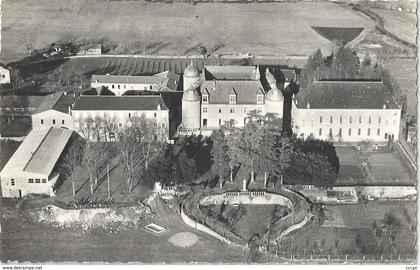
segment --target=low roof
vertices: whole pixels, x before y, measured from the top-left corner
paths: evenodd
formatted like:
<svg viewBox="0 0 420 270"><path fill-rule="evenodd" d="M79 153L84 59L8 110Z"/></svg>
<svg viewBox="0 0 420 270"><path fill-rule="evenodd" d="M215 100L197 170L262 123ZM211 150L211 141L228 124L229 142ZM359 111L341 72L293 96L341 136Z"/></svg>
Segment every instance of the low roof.
<svg viewBox="0 0 420 270"><path fill-rule="evenodd" d="M72 105L77 99L79 97L75 97L72 95L64 95L64 92L56 92L56 93L46 96L42 102L37 108L34 112L33 114L35 114L43 112L50 110L54 110L65 113L68 113L68 107Z"/></svg>
<svg viewBox="0 0 420 270"><path fill-rule="evenodd" d="M396 109L400 108L395 99L389 92L386 86L380 81L316 81L297 94L296 99L297 108L307 108L307 103L309 103L311 109L382 109L385 104L387 109Z"/></svg>
<svg viewBox="0 0 420 270"><path fill-rule="evenodd" d="M201 87L201 94L209 93L209 104L229 104L229 95L232 93L236 93L237 97L236 100L236 104L257 104L257 94L264 94L263 86L260 81L204 81Z"/></svg>
<svg viewBox="0 0 420 270"><path fill-rule="evenodd" d="M256 74L260 71L254 66L205 66L204 71L205 80L257 80Z"/></svg>
<svg viewBox="0 0 420 270"><path fill-rule="evenodd" d="M162 110L168 110L167 106L160 95L137 95L135 96L80 96L73 109L73 111L80 111L78 110L89 111L124 110L128 111L129 110L133 111L140 110L157 110L157 106L160 105Z"/></svg>
<svg viewBox="0 0 420 270"><path fill-rule="evenodd" d="M45 128L33 130L30 132L22 143L5 166L1 172L2 175L8 175L12 176L24 172L29 172L49 176L51 173L65 146L70 138L73 131L68 129L51 127L52 128Z"/></svg>
<svg viewBox="0 0 420 270"><path fill-rule="evenodd" d="M125 84L150 84L154 85L159 84L163 87L173 91L177 90L177 87L180 79L180 75L170 71L165 71L151 76L147 76L113 75L92 75L91 82L95 84L98 80L98 83L104 83Z"/></svg>

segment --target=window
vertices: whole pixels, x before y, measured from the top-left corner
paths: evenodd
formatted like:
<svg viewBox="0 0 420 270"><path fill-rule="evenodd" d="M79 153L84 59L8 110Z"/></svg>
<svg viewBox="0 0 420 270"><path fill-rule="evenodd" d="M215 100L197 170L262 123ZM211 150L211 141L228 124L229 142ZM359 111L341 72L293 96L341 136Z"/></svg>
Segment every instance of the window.
<svg viewBox="0 0 420 270"><path fill-rule="evenodd" d="M207 107L203 107L202 109L203 113L207 113Z"/></svg>
<svg viewBox="0 0 420 270"><path fill-rule="evenodd" d="M309 136L310 137L312 138L313 137L313 133L310 133Z"/></svg>
<svg viewBox="0 0 420 270"><path fill-rule="evenodd" d="M243 112L246 113L247 111L245 106Z"/></svg>
<svg viewBox="0 0 420 270"><path fill-rule="evenodd" d="M342 134L342 128L339 128L339 132L338 135L341 136Z"/></svg>
<svg viewBox="0 0 420 270"><path fill-rule="evenodd" d="M56 122L54 118L52 121L53 126L54 125L55 125Z"/></svg>
<svg viewBox="0 0 420 270"><path fill-rule="evenodd" d="M342 122L342 116L340 116L340 125Z"/></svg>
<svg viewBox="0 0 420 270"><path fill-rule="evenodd" d="M370 125L371 123L371 117L369 115L368 122Z"/></svg>
<svg viewBox="0 0 420 270"><path fill-rule="evenodd" d="M229 104L236 104L236 95L229 95Z"/></svg>
<svg viewBox="0 0 420 270"><path fill-rule="evenodd" d="M362 123L362 118L363 117L359 116L359 123Z"/></svg>
<svg viewBox="0 0 420 270"><path fill-rule="evenodd" d="M333 118L334 117L330 116L330 123L333 123Z"/></svg>
<svg viewBox="0 0 420 270"><path fill-rule="evenodd" d="M349 132L348 135L351 136L351 128L349 128Z"/></svg>
<svg viewBox="0 0 420 270"><path fill-rule="evenodd" d="M5 78L5 75L3 73L2 78Z"/></svg>
<svg viewBox="0 0 420 270"><path fill-rule="evenodd" d="M378 120L379 125L381 122L381 117L379 115Z"/></svg>
<svg viewBox="0 0 420 270"><path fill-rule="evenodd" d="M258 113L262 113L262 108L260 107L258 107L257 110Z"/></svg>
<svg viewBox="0 0 420 270"><path fill-rule="evenodd" d="M234 108L232 107L230 107L230 113L234 113Z"/></svg>
<svg viewBox="0 0 420 270"><path fill-rule="evenodd" d="M158 123L156 122L154 122L154 127L157 128L158 127Z"/></svg>
<svg viewBox="0 0 420 270"><path fill-rule="evenodd" d="M155 119L157 117L157 113L155 111L154 115Z"/></svg>
<svg viewBox="0 0 420 270"><path fill-rule="evenodd" d="M352 117L350 117L349 120L350 123L352 123Z"/></svg>
<svg viewBox="0 0 420 270"><path fill-rule="evenodd" d="M377 130L377 134L379 137L380 133L380 128L378 128Z"/></svg>
<svg viewBox="0 0 420 270"><path fill-rule="evenodd" d="M263 103L263 95L257 95L257 103L259 104Z"/></svg>
<svg viewBox="0 0 420 270"><path fill-rule="evenodd" d="M40 179L35 179L35 183L40 183Z"/></svg>
<svg viewBox="0 0 420 270"><path fill-rule="evenodd" d="M385 140L386 139L388 138L388 134L386 132L384 135Z"/></svg>
<svg viewBox="0 0 420 270"><path fill-rule="evenodd" d="M367 133L368 136L370 136L370 128L368 128Z"/></svg>
<svg viewBox="0 0 420 270"><path fill-rule="evenodd" d="M110 131L109 136L110 141L115 141L115 133L111 132Z"/></svg>
<svg viewBox="0 0 420 270"><path fill-rule="evenodd" d="M230 127L234 127L235 124L235 120L234 119L230 119Z"/></svg>
<svg viewBox="0 0 420 270"><path fill-rule="evenodd" d="M120 128L123 126L122 123L120 123L118 124Z"/></svg>
<svg viewBox="0 0 420 270"><path fill-rule="evenodd" d="M218 119L219 126L221 126L222 122L222 120L220 119Z"/></svg>
<svg viewBox="0 0 420 270"><path fill-rule="evenodd" d="M321 137L322 133L322 128L320 128L319 130L319 134Z"/></svg>
<svg viewBox="0 0 420 270"><path fill-rule="evenodd" d="M41 123L43 126L44 122L43 119L41 119Z"/></svg>
<svg viewBox="0 0 420 270"><path fill-rule="evenodd" d="M112 85L112 89L115 89L115 85Z"/></svg>
<svg viewBox="0 0 420 270"><path fill-rule="evenodd" d="M165 128L165 124L164 121L161 125L162 128Z"/></svg>
<svg viewBox="0 0 420 270"><path fill-rule="evenodd" d="M246 125L246 118L244 118L244 125Z"/></svg>
<svg viewBox="0 0 420 270"><path fill-rule="evenodd" d="M358 131L358 135L361 135L361 129L359 127Z"/></svg>
<svg viewBox="0 0 420 270"><path fill-rule="evenodd" d="M42 179L42 183L46 183L47 182L46 179Z"/></svg>
<svg viewBox="0 0 420 270"><path fill-rule="evenodd" d="M322 123L322 116L320 116L320 123Z"/></svg>
<svg viewBox="0 0 420 270"><path fill-rule="evenodd" d="M11 185L14 186L15 186L15 179L11 179Z"/></svg>
<svg viewBox="0 0 420 270"><path fill-rule="evenodd" d="M63 119L62 122L63 126L65 123Z"/></svg>
<svg viewBox="0 0 420 270"><path fill-rule="evenodd" d="M152 85L150 85L150 90L152 90Z"/></svg>
<svg viewBox="0 0 420 270"><path fill-rule="evenodd" d="M34 183L34 179L28 179L28 183Z"/></svg>
<svg viewBox="0 0 420 270"><path fill-rule="evenodd" d="M124 85L124 89L126 89L126 85Z"/></svg>
<svg viewBox="0 0 420 270"><path fill-rule="evenodd" d="M128 117L131 118L131 113L128 113Z"/></svg>
<svg viewBox="0 0 420 270"><path fill-rule="evenodd" d="M332 128L330 128L329 131L329 136L332 136Z"/></svg>
<svg viewBox="0 0 420 270"><path fill-rule="evenodd" d="M202 98L202 103L208 103L208 95L203 95Z"/></svg>
<svg viewBox="0 0 420 270"><path fill-rule="evenodd" d="M120 89L120 85L118 85L117 88Z"/></svg>
<svg viewBox="0 0 420 270"><path fill-rule="evenodd" d="M207 127L207 119L203 119L203 127Z"/></svg>
<svg viewBox="0 0 420 270"><path fill-rule="evenodd" d="M222 108L220 106L219 108L219 113L223 112L222 111Z"/></svg>

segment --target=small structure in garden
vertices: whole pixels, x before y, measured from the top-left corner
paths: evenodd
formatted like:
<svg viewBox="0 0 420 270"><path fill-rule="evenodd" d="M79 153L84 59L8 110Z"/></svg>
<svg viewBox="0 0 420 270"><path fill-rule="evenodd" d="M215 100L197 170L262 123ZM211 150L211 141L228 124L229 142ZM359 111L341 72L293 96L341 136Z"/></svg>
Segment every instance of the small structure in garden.
<svg viewBox="0 0 420 270"><path fill-rule="evenodd" d="M144 225L145 230L156 234L159 234L165 231L167 229L159 225L152 223L151 223L149 224L145 226Z"/></svg>

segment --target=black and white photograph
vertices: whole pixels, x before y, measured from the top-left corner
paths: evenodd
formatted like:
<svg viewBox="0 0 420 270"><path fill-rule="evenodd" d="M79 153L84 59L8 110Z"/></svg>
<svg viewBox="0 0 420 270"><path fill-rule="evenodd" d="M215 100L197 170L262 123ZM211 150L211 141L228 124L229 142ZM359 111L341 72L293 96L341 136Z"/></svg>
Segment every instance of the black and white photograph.
<svg viewBox="0 0 420 270"><path fill-rule="evenodd" d="M113 270L138 265L229 267L246 265L305 268L315 266L397 267L392 269L416 270L418 265L417 135L417 0L0 0L0 261L3 269L42 269L83 266L90 269L113 265Z"/></svg>

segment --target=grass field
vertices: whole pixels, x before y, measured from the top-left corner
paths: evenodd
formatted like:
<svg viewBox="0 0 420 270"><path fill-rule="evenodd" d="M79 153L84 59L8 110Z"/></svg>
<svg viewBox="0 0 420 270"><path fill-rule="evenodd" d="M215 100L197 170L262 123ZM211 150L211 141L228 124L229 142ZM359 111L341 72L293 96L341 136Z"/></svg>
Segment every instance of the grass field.
<svg viewBox="0 0 420 270"><path fill-rule="evenodd" d="M165 4L142 1L108 1L76 0L65 1L51 0L7 0L2 2L2 61L7 62L18 59L28 54L27 45L31 44L34 48L43 48L53 42L68 39L78 39L103 40L106 45L117 46L116 51L122 51L137 41L142 49L145 45L147 54L185 54L196 53L197 48L202 46L215 53L237 53L246 52L257 54L302 55L306 56L319 48L328 52L331 48L331 42L318 35L310 26L356 27L372 28L373 24L371 20L353 11L346 6L330 3L275 3L223 4L201 3L195 5L184 3Z"/></svg>
<svg viewBox="0 0 420 270"><path fill-rule="evenodd" d="M322 226L313 225L305 230L299 231L293 235L293 248L297 249L300 254L305 248L309 251L313 251L319 255L321 247L320 243L325 240L323 250L327 253L334 254L336 241L338 241L338 250L339 254L349 253L350 250L354 252L356 248L355 239L359 233L361 237L361 245L365 250L365 254L377 254L378 250L370 228L371 223L375 221L381 224L384 214L390 211L395 214L402 224L396 238L396 245L403 258L408 254L412 258L415 251L416 241L415 232L411 231L406 220L400 213L403 208L407 209L411 218L411 223L415 228L416 220L416 202L409 201L403 202L404 201L396 202L373 201L368 203L365 208L361 204L351 205L342 205L328 206L325 211L329 220L325 220ZM383 232L381 240L381 244L384 248L384 253L389 253L389 245L387 242L387 232ZM286 242L286 246L292 243Z"/></svg>
<svg viewBox="0 0 420 270"><path fill-rule="evenodd" d="M416 25L417 23L416 14L401 12L397 10L377 9L372 10L384 19L385 28L402 39L413 44L416 44L416 38L417 30Z"/></svg>
<svg viewBox="0 0 420 270"><path fill-rule="evenodd" d="M358 184L362 183L367 184L379 184L416 183L416 176L398 155L395 151L386 153L372 152L368 153L359 151L353 147L336 147L336 151L340 161L340 168L337 185L344 184ZM371 163L372 167L370 174L366 177L363 172L361 162L363 158L367 158L370 163Z"/></svg>

